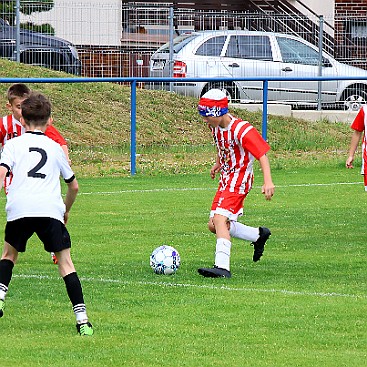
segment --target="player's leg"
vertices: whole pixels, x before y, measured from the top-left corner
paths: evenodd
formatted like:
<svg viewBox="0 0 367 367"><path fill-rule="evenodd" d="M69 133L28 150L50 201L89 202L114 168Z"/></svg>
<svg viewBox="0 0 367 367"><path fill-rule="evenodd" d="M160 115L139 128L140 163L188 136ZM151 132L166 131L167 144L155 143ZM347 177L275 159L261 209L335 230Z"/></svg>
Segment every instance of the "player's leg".
<svg viewBox="0 0 367 367"><path fill-rule="evenodd" d="M12 274L13 268L18 258L19 252L24 252L26 248L26 243L33 233L32 225L29 222L27 218L22 218L17 220L11 221L6 223L5 232L5 240L0 263L0 317L3 316L5 298L8 290L9 284L12 278Z"/></svg>
<svg viewBox="0 0 367 367"><path fill-rule="evenodd" d="M265 245L267 241L271 234L270 230L265 227L251 227L243 224L236 221L230 221L230 233L231 237L238 238L244 240L249 240L254 247L253 261L255 262L259 260L263 254Z"/></svg>
<svg viewBox="0 0 367 367"><path fill-rule="evenodd" d="M70 247L59 252L55 252L58 259L58 266L59 272L65 283L67 293L71 302L73 306L73 310L75 314L77 323L77 330L80 335L93 335L93 328L88 320L81 283L76 271L70 255Z"/></svg>
<svg viewBox="0 0 367 367"><path fill-rule="evenodd" d="M198 273L206 277L231 277L229 260L230 260L230 254L231 244L229 232L229 226L227 217L221 216L215 219L216 215L213 217L209 217L208 228L212 233L217 234L216 250L215 255L215 263L213 268L202 268L198 269ZM218 233L220 237L218 239Z"/></svg>
<svg viewBox="0 0 367 367"><path fill-rule="evenodd" d="M5 303L5 299L12 276L13 267L18 257L18 251L13 247L9 243L5 242L0 263L0 317L2 317L4 312Z"/></svg>
<svg viewBox="0 0 367 367"><path fill-rule="evenodd" d="M43 243L44 247L47 252L54 252L58 260L58 268L60 276L63 278L70 301L71 301L76 318L78 332L82 335L93 335L93 330L92 326L88 321L81 284L70 255L71 241L70 236L64 224L58 220L51 218L38 218L38 222L36 232L38 236Z"/></svg>
<svg viewBox="0 0 367 367"><path fill-rule="evenodd" d="M231 277L230 268L230 263L231 241L229 221L237 220L238 216L242 214L243 210L243 202L246 196L245 194L239 194L226 191L220 191L218 190L213 200L211 208L210 218L208 223L208 227L211 232L215 233L217 238L216 243L215 262L213 268L202 268L198 269L198 273L206 277Z"/></svg>

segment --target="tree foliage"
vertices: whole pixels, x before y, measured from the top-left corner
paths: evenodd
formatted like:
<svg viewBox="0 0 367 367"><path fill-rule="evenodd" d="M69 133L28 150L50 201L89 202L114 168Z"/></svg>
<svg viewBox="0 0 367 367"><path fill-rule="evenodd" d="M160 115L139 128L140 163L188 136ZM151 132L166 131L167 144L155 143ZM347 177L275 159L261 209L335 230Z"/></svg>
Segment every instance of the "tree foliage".
<svg viewBox="0 0 367 367"><path fill-rule="evenodd" d="M52 9L54 5L54 1L52 0L28 0L24 1L20 1L20 6L21 4L20 10L23 14L28 15L34 12L41 12L48 11Z"/></svg>
<svg viewBox="0 0 367 367"><path fill-rule="evenodd" d="M43 12L51 10L54 6L54 0L20 0L20 12L26 15L29 15L36 12ZM0 0L0 17L5 20L11 25L15 25L16 11L16 0ZM45 31L50 34L54 34L54 30L52 26L48 24L35 26L33 23L28 22L25 24L21 24L21 27L41 32ZM37 29L34 28L37 27Z"/></svg>

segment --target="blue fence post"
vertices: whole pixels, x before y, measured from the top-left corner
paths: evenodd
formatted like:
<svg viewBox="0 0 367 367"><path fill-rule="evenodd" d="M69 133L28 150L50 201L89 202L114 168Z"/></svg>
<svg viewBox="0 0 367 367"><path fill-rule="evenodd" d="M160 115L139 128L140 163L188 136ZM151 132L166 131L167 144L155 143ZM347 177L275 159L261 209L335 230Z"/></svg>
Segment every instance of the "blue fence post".
<svg viewBox="0 0 367 367"><path fill-rule="evenodd" d="M263 83L263 105L262 124L262 136L264 140L267 140L267 115L268 93L268 80L264 80Z"/></svg>
<svg viewBox="0 0 367 367"><path fill-rule="evenodd" d="M135 78L131 83L131 110L130 117L131 115L130 130L130 169L131 175L135 175L136 173L136 88L137 82Z"/></svg>

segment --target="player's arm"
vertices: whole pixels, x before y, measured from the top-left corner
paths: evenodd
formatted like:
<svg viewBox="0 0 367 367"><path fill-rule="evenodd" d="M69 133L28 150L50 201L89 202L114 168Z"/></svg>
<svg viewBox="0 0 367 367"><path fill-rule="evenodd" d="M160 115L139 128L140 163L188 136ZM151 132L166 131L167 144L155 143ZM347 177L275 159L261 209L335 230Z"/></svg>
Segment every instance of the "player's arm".
<svg viewBox="0 0 367 367"><path fill-rule="evenodd" d="M262 170L264 182L264 184L262 187L262 192L265 196L266 200L271 200L272 196L274 195L275 187L272 181L270 166L268 158L266 154L265 154L259 158L259 162Z"/></svg>
<svg viewBox="0 0 367 367"><path fill-rule="evenodd" d="M211 169L210 174L211 178L214 179L216 174L220 172L221 166L220 161L220 157L217 155L215 164L213 166Z"/></svg>
<svg viewBox="0 0 367 367"><path fill-rule="evenodd" d="M67 145L61 145L61 147L66 157L69 164L70 165L71 165L71 161L69 155L69 153Z"/></svg>
<svg viewBox="0 0 367 367"><path fill-rule="evenodd" d="M0 190L4 185L4 181L6 176L9 171L9 166L8 168L5 164L1 164L0 167Z"/></svg>
<svg viewBox="0 0 367 367"><path fill-rule="evenodd" d="M65 224L67 223L69 215L70 210L75 201L79 188L78 183L74 175L70 179L66 180L65 181L67 185L67 191L64 202L66 208L64 216L64 220Z"/></svg>
<svg viewBox="0 0 367 367"><path fill-rule="evenodd" d="M352 135L349 152L349 155L346 161L346 168L353 168L353 164L355 153L357 149L359 142L363 133L364 132L360 131L354 130Z"/></svg>

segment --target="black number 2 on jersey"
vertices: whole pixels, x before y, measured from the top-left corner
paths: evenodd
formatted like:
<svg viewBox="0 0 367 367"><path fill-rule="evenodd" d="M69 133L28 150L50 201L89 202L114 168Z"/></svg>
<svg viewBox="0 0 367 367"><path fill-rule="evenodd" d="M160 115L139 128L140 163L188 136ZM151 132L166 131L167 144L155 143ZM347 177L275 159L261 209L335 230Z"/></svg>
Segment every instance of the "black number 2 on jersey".
<svg viewBox="0 0 367 367"><path fill-rule="evenodd" d="M40 154L41 156L40 160L37 165L28 172L28 177L39 178L44 179L46 176L46 174L40 173L39 170L46 164L47 158L47 154L45 150L40 148L33 147L29 147L29 152L36 152Z"/></svg>

